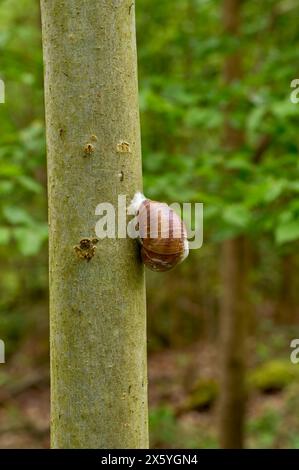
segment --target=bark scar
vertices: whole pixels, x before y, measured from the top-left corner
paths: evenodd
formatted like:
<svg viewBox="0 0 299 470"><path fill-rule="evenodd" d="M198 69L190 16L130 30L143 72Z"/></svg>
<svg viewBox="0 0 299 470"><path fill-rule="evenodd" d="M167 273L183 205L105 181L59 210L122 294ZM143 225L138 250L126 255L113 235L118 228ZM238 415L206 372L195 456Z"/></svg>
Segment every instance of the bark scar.
<svg viewBox="0 0 299 470"><path fill-rule="evenodd" d="M95 150L94 144L93 146L91 143L87 143L84 148L84 152L85 156L89 156L92 155L92 154Z"/></svg>
<svg viewBox="0 0 299 470"><path fill-rule="evenodd" d="M120 153L131 153L131 148L129 143L125 141L123 141L117 144L117 152Z"/></svg>
<svg viewBox="0 0 299 470"><path fill-rule="evenodd" d="M86 260L89 262L94 256L96 251L96 244L100 241L96 238L84 238L80 240L79 244L73 247L76 254L79 259Z"/></svg>

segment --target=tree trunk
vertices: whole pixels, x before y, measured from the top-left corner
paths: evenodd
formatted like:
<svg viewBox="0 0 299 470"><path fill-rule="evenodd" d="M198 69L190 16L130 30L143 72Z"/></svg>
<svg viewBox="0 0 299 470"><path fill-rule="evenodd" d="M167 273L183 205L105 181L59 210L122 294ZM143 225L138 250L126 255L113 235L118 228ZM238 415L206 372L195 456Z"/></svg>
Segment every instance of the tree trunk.
<svg viewBox="0 0 299 470"><path fill-rule="evenodd" d="M53 448L146 448L148 444L147 409L146 334L144 270L140 262L136 242L130 239L102 239L94 247L95 225L95 207L102 202L108 202L117 207L118 195L123 194L130 198L141 188L141 158L136 55L135 12L133 0L41 0L45 73L45 92L48 156L49 217L50 235L51 419L51 439Z"/></svg>
<svg viewBox="0 0 299 470"><path fill-rule="evenodd" d="M220 305L221 355L221 366L219 416L220 445L224 448L243 448L244 435L245 388L244 384L245 366L245 357L244 344L246 339L247 321L247 273L248 269L247 262L248 247L244 236L225 241L222 246L221 263L221 279L223 292ZM225 0L223 14L225 33L237 38L239 34L241 0ZM233 127L230 121L230 114L234 109L236 104L232 100L226 108L225 113L224 143L229 153L238 149L244 142L243 132ZM229 87L234 81L242 78L241 56L238 51L227 57L224 69L224 78L225 82Z"/></svg>
<svg viewBox="0 0 299 470"><path fill-rule="evenodd" d="M223 245L221 259L222 263L221 272L223 292L221 302L221 379L219 411L220 421L220 444L222 448L242 448L244 439L244 423L246 394L245 387L245 346L247 327L247 307L246 303L247 293L247 251L246 240L243 236L235 239L226 241Z"/></svg>
<svg viewBox="0 0 299 470"><path fill-rule="evenodd" d="M275 319L278 324L285 325L289 324L289 325L297 323L297 289L296 282L297 270L294 255L290 253L285 253L281 258L281 279L278 303L276 314L276 319Z"/></svg>

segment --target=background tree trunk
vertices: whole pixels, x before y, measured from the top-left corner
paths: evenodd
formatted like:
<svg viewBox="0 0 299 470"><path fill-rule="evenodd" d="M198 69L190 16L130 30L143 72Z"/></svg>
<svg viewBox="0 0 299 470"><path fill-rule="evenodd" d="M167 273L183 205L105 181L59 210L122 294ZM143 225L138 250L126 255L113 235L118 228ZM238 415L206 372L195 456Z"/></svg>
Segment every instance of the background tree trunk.
<svg viewBox="0 0 299 470"><path fill-rule="evenodd" d="M222 295L220 305L221 359L220 398L219 410L220 444L222 448L242 448L244 438L243 434L244 424L245 393L244 379L245 367L245 358L244 345L246 337L247 305L247 271L248 249L245 237L241 236L234 239L225 241L222 246L221 263L221 275ZM223 17L225 33L237 38L239 33L241 0L225 0L223 6ZM225 111L224 144L229 153L238 149L244 142L243 132L233 127L230 121L230 112L235 108L235 102L230 102ZM227 57L224 69L224 79L227 86L242 78L241 56L238 51Z"/></svg>
<svg viewBox="0 0 299 470"><path fill-rule="evenodd" d="M129 239L101 239L94 249L80 244L81 239L95 237L95 207L102 202L111 202L116 208L119 194L127 195L128 199L141 187L141 157L137 83L135 14L132 0L105 0L98 2L91 0L41 0L45 73L45 90L47 133L50 242L50 295L52 446L58 448L142 448L148 447L147 412L146 333L144 271L139 259L136 242ZM89 261L78 256L88 253L92 256ZM120 153L121 142L128 142L123 147Z"/></svg>
<svg viewBox="0 0 299 470"><path fill-rule="evenodd" d="M297 304L298 306L297 297L297 291L296 278L297 268L295 260L293 253L286 253L281 256L281 278L278 302L275 321L279 324L284 325L289 324L289 325L297 323Z"/></svg>
<svg viewBox="0 0 299 470"><path fill-rule="evenodd" d="M221 272L223 292L221 302L221 357L220 416L220 444L222 448L243 448L244 441L245 399L245 347L247 327L247 265L246 261L247 255L246 239L242 237L224 242L222 249L222 260Z"/></svg>

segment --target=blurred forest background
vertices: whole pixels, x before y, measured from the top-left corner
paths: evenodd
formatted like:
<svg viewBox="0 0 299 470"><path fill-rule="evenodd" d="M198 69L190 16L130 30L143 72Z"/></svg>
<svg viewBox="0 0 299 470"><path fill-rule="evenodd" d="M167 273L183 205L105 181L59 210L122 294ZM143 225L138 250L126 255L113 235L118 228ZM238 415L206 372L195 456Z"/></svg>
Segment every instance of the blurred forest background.
<svg viewBox="0 0 299 470"><path fill-rule="evenodd" d="M299 367L290 362L290 340L299 337L299 253L299 167L298 150L299 106L290 102L291 80L298 78L299 6L297 0L137 0L138 56L145 192L150 198L172 202L204 202L204 245L175 270L165 274L147 274L150 419L151 446L158 448L228 447L299 448ZM49 447L48 296L46 168L43 96L43 73L39 0L0 0L0 76L6 83L6 103L0 105L0 337L6 344L6 364L0 365L0 448Z"/></svg>

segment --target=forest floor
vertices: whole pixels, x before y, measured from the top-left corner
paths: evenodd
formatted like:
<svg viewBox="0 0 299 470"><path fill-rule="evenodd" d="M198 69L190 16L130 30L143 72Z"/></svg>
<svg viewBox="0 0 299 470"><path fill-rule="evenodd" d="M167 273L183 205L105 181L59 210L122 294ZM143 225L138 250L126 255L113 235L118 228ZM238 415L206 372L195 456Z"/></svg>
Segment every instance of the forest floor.
<svg viewBox="0 0 299 470"><path fill-rule="evenodd" d="M217 448L217 394L215 390L215 379L217 379L217 352L209 345L201 342L184 349L159 352L150 355L149 364L150 437L151 435L151 448ZM47 368L31 369L19 368L13 365L11 370L0 376L0 448L49 448L49 380ZM246 445L251 448L299 448L299 381L294 381L279 390L262 393L255 391L249 394L247 410ZM200 389L199 400L194 400L196 386Z"/></svg>

